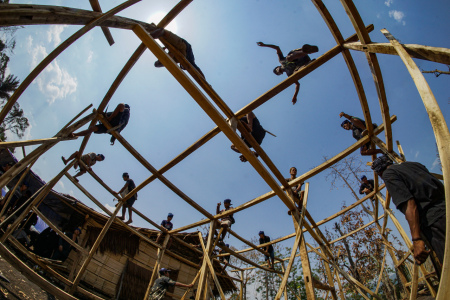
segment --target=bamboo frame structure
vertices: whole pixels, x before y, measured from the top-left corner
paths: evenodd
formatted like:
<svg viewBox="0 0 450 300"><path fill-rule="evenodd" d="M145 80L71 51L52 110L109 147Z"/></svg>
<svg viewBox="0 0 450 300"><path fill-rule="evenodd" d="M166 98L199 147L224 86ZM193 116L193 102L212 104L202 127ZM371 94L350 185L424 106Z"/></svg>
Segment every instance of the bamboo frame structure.
<svg viewBox="0 0 450 300"><path fill-rule="evenodd" d="M38 159L59 142L73 139L71 133L89 123L93 125L98 121L102 122L108 130L112 128L102 113L128 73L147 49L155 55L216 126L184 151L158 170L123 137L116 131L110 132L139 163L152 174L124 197L119 196L98 176L92 171L87 171L101 186L119 200L119 204L111 214L107 209L67 172L76 161L87 168L79 158L72 161L40 190L24 206L24 210L0 238L0 254L33 281L46 290L62 299L77 299L73 296L76 290L94 300L98 297L79 287L82 276L106 233L114 222L125 226L129 231L157 248L158 255L146 293L147 298L164 255L168 255L199 269L192 283L198 282L197 300L205 298L212 290L213 282L222 300L226 298L217 276L227 277L241 283L239 296L242 300L246 282L244 271L256 268L277 274L282 279L275 299L287 298L290 288L287 282L295 258L300 257L304 274L307 300L316 299L315 287L331 291L332 300L339 298L334 284L338 284L340 300L345 298L340 275L366 299L370 296L376 299L385 266L387 252L397 268L406 262L409 252L399 262L390 247L386 246L375 293L338 267L331 245L369 226L375 224L387 245L386 229L388 218L392 221L409 248L411 241L390 210L390 197L388 191L384 200L380 193L384 186L379 184L375 175L375 190L346 208L318 222L314 221L306 207L310 183L305 184L304 204L301 212L295 207L291 188L313 177L346 157L368 142L375 144L399 163L405 161L403 150L397 140L399 155L393 152L392 125L397 117L390 114L382 75L376 54L398 55L404 62L416 85L431 121L442 165L446 197L446 213L450 216L450 134L445 120L429 87L412 59L416 58L450 64L450 49L410 44L402 45L385 29L381 30L390 43L373 43L368 34L374 29L373 25L365 26L352 0L340 0L356 33L345 40L322 0L312 0L336 41L336 46L325 53L234 113L209 84L174 47L163 38L159 38L192 77L187 76L151 36L149 32L157 28L165 27L193 1L181 0L157 26L115 15L141 0L128 0L103 14L98 0L90 0L93 11L48 6L32 5L25 7L18 5L0 5L0 26L11 26L41 24L62 24L83 25L80 29L60 45L37 65L20 85L0 113L1 122L29 85L55 58L86 33L96 27L100 27L110 45L115 43L108 28L118 28L128 30L138 37L142 42L126 63L93 113L79 119L91 106L87 107L51 138L13 142L0 142L0 148L23 147L24 158L12 167L0 177L0 186L4 186L26 169L15 186L15 190ZM288 183L272 160L238 121L236 127L261 157L257 159L237 134L233 121L259 107L299 80L340 54L342 54L354 83L368 131L368 135L325 162ZM239 150L269 187L270 191L231 210L217 215L211 214L166 178L164 174L213 138L221 131ZM37 206L59 180L64 175L110 218L89 251L69 239L38 210ZM163 244L159 245L115 216L123 203L154 180L159 180L184 201L203 215L205 219L168 231L134 208L133 211L154 227L166 234ZM222 230L214 240L217 220L231 214L236 214L276 196L292 213L294 233L261 245L255 245L230 229L230 234L250 247L236 252L218 243ZM44 264L17 243L11 235L29 211L35 212L80 252L79 259L84 259L81 268L76 272L75 265L68 279ZM327 240L319 227L361 204L376 195L372 221L333 241ZM375 83L383 124L373 129L371 114L361 79L352 56L351 51L361 51L365 53ZM294 237L292 252L289 258L275 258L281 265L282 272L271 269L247 259L241 253L255 250L267 256L262 247L280 242ZM35 273L10 252L4 244L8 240L33 260L66 285L66 291L59 289ZM240 273L239 279L216 273L213 266L219 256L231 255L252 267L232 270ZM415 299L418 282L425 281L432 294L436 295L424 266L414 265L413 279L410 283L399 269L399 276L411 300ZM202 234L198 233L203 251L197 249L176 237L176 233L209 223L209 231L205 245ZM171 238L198 253L203 252L203 258L200 266L166 249L167 243ZM314 283L309 264L309 256L311 252L316 254L324 264L328 284ZM443 282L450 281L450 239L447 239L442 275ZM450 286L443 284L437 293L437 300L450 299ZM82 140L79 150L80 156L90 140L88 135ZM306 233L320 246L314 248L305 242ZM24 146L41 145L26 156ZM213 257L212 252L217 245L225 252ZM376 136L384 131L385 143ZM446 220L446 230L450 233L450 221ZM378 212L379 202L384 211ZM424 276L419 278L419 268ZM189 288L181 298L186 298Z"/></svg>

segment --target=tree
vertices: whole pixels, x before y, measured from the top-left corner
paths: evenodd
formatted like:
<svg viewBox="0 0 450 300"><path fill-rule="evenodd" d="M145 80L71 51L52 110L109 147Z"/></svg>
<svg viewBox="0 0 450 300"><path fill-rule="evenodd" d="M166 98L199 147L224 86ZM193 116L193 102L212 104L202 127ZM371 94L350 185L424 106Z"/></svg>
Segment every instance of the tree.
<svg viewBox="0 0 450 300"><path fill-rule="evenodd" d="M0 40L0 104L2 109L6 101L8 101L11 95L18 87L20 82L17 77L11 74L6 74L8 64L10 59L7 53L12 51L15 45L14 37L8 41L7 39L3 40ZM2 141L6 140L5 132L9 130L20 138L23 137L25 131L29 124L28 119L24 116L24 112L20 107L19 103L16 102L0 126L0 137ZM5 1L1 2L5 4Z"/></svg>
<svg viewBox="0 0 450 300"><path fill-rule="evenodd" d="M332 250L334 255L338 257L337 262L343 269L348 271L353 277L365 285L370 289L375 290L377 285L377 281L381 270L381 261L383 256L386 255L386 247L391 247L392 243L386 246L385 242L390 231L389 228L386 228L386 238L382 237L377 229L374 225L369 226L347 237L346 234L361 228L364 224L373 219L374 213L362 203L360 209L355 208L341 215L339 221L334 224L332 228L325 230L328 239L343 238L338 242L333 245ZM327 179L331 179L332 188L335 188L341 184L349 189L355 199L360 200L352 186L359 186L359 176L366 173L363 162L355 156L350 156L331 167ZM385 299L390 299L394 300L398 299L399 293L399 289L395 285L390 278L394 275L392 268L385 267L381 276L381 293ZM350 284L343 280L343 288L345 293L352 294L352 299L359 299L360 297L357 292ZM370 198L369 202L374 210L377 202L371 199ZM391 234L391 237L396 244L396 247L400 245L397 238ZM400 257L405 253L399 249L396 256Z"/></svg>

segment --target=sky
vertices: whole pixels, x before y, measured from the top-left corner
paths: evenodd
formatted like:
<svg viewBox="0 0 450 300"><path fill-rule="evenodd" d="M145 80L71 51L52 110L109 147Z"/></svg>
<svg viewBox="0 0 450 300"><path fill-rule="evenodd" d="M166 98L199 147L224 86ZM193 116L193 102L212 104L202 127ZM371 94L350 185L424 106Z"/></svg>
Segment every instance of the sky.
<svg viewBox="0 0 450 300"><path fill-rule="evenodd" d="M286 78L271 73L278 62L275 50L256 46L258 41L279 45L284 54L306 43L319 46L319 52L310 56L315 59L336 45L335 41L314 5L309 1L283 0L211 1L195 0L181 13L169 28L192 44L197 64L211 85L233 111L237 111ZM261 145L281 172L288 178L290 166L296 166L300 175L323 162L323 156L334 156L354 143L351 133L340 128L340 111L363 117L357 94L342 55L338 55L301 80L301 86L297 104L293 106L291 100L295 88L291 86L254 111L263 126L278 137L267 135ZM94 28L77 41L52 62L20 97L19 102L30 122L25 139L50 138L74 116L91 103L97 107L115 78L140 42L132 31L111 29L116 44L110 47L99 28ZM156 169L160 168L216 126L165 68L153 68L155 56L147 50L130 72L110 101L109 111L119 103L129 103L132 117L122 134ZM229 198L234 206L238 206L271 190L249 163L240 163L239 155L230 150L230 141L221 133L164 175L187 195L211 213L215 213L217 203ZM449 1L439 0L426 2L413 0L356 0L355 4L366 25L374 23L375 29L370 35L373 42L389 42L379 30L386 27L401 43L450 48ZM392 127L394 141L399 139L408 160L421 162L433 172L440 173L434 136L425 108L410 76L399 57L379 54L378 58L383 76L390 113L398 118ZM22 80L54 48L78 30L81 26L49 25L35 25L18 30L16 34L17 45L9 65L10 72ZM110 135L92 135L85 151L105 154L106 159L92 168L112 189L119 191L123 185L122 172L128 172L137 185L151 175L117 141L115 146L109 146ZM275 197L236 214L233 230L250 240L262 229L273 239L293 233L294 226L285 206L279 198ZM200 220L204 217L157 180L140 191L134 207L156 222L161 222L170 211L174 214L174 229ZM348 205L354 202L349 190L342 188L331 190L326 171L309 180L310 186L308 210L316 222L339 211L344 202ZM67 157L78 149L82 139L59 143L40 158L33 170L47 182L63 169L61 155ZM155 23L178 2L166 1L143 1L123 11L117 15ZM366 92L373 122L381 124L382 120L375 87L365 55L361 52L352 52ZM426 78L448 124L450 120L450 76L426 74ZM324 0L345 39L354 33L354 29L340 2ZM113 197L88 175L80 176L80 183L107 207L114 207ZM96 206L64 177L55 187L57 191L73 195L91 207ZM73 5L77 8L90 9L88 1L49 1L11 1L11 2L53 5ZM415 59L420 69L429 70L447 70L447 66ZM99 1L104 12L121 2L120 1ZM230 236L226 241L238 249L244 247L241 242ZM152 227L135 215L133 226ZM399 219L408 232L404 218L397 213ZM26 147L27 154L37 146ZM290 247L293 239L282 244ZM21 150L15 153L20 159ZM18 140L13 135L9 141Z"/></svg>

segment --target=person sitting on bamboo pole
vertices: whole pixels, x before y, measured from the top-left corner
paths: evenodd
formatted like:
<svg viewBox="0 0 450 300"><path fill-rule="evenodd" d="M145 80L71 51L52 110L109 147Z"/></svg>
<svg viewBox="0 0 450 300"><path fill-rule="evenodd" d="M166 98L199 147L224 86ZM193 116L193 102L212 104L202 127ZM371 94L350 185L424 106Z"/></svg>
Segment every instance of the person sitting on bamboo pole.
<svg viewBox="0 0 450 300"><path fill-rule="evenodd" d="M244 125L245 129L250 133L259 145L261 144L265 136L266 132L266 131L261 125L258 119L253 112L249 112L245 117L240 118L240 122ZM241 138L249 148L253 148L252 147L249 142L245 139L243 135L241 133ZM238 153L241 153L238 149L233 143L231 146L232 150ZM248 160L242 155L241 154L240 159L242 162L246 162ZM254 150L253 153L257 158L259 156L258 155Z"/></svg>
<svg viewBox="0 0 450 300"><path fill-rule="evenodd" d="M295 198L294 200L297 205L298 210L301 211L302 207L304 192L305 191L301 191L302 185L303 187L303 181L301 184L300 182L297 186L293 186L291 189ZM297 171L296 167L291 167L290 170L290 178L288 178L284 179L288 182L292 181L292 180L296 179ZM292 213L292 211L288 211L288 214L291 215Z"/></svg>
<svg viewBox="0 0 450 300"><path fill-rule="evenodd" d="M269 256L265 255L265 261L267 262L268 266L270 269L274 269L274 249L272 245L273 244L271 244L262 248L262 250L269 253ZM263 244L270 242L270 237L265 235L264 231L260 231L259 234L259 243L260 245Z"/></svg>
<svg viewBox="0 0 450 300"><path fill-rule="evenodd" d="M109 112L104 114L107 120L112 127L109 131L104 124L100 123L96 125L91 126L87 129L74 134L72 135L76 137L81 136L85 136L92 133L99 134L104 134L106 133L111 134L111 131L115 131L119 133L126 127L129 121L130 117L130 108L129 104L119 103L113 112ZM112 146L114 144L116 139L113 135L110 140Z"/></svg>
<svg viewBox="0 0 450 300"><path fill-rule="evenodd" d="M341 112L339 116L341 117L343 116L348 120L344 120L341 124L341 127L346 130L351 130L353 136L356 140L360 140L364 136L367 134L366 125L365 121L357 117L351 116L343 112ZM375 155L383 152L379 149L370 149L371 143L370 141L361 147L360 150L361 155L366 156L371 155ZM373 124L373 128L376 128L378 126L375 124Z"/></svg>
<svg viewBox="0 0 450 300"><path fill-rule="evenodd" d="M181 38L170 31L163 28L158 28L149 34L155 39L159 39L158 38L162 37L169 43L179 51L189 62L200 74L204 79L205 77L203 73L200 68L196 65L192 47L187 41ZM154 64L155 67L160 68L165 66L158 60ZM177 63L180 63L176 59L173 54L169 52L169 56ZM180 64L181 69L186 70L184 66Z"/></svg>
<svg viewBox="0 0 450 300"><path fill-rule="evenodd" d="M366 176L364 174L361 178L361 183L360 187L359 192L361 195L363 194L367 195L373 191L374 189L374 180L372 179L368 180ZM375 196L371 199L373 199L377 196Z"/></svg>
<svg viewBox="0 0 450 300"><path fill-rule="evenodd" d="M194 284L185 284L178 282L175 281L169 278L169 273L171 270L165 268L161 268L159 271L160 275L160 278L156 279L156 280L150 292L149 298L147 299L152 300L159 300L164 299L167 289L173 286L176 286L186 288L190 288L194 286Z"/></svg>
<svg viewBox="0 0 450 300"><path fill-rule="evenodd" d="M221 271L222 274L225 274L225 270L228 265L230 261L231 255L228 255L224 256L219 256L219 260L224 263L224 264ZM223 253L223 249L220 249L219 252L219 254L221 254ZM226 247L229 248L229 244L225 244Z"/></svg>
<svg viewBox="0 0 450 300"><path fill-rule="evenodd" d="M169 231L173 229L173 225L171 221L172 220L174 215L172 213L168 213L167 218L167 219L162 221L160 225ZM160 243L161 239L164 238L165 234L162 230L158 235L157 240L156 238L156 243ZM166 247L168 249L169 249L172 242L172 240L170 237Z"/></svg>
<svg viewBox="0 0 450 300"><path fill-rule="evenodd" d="M410 228L413 244L413 252L415 260L418 264L423 264L431 251L426 250L424 237L435 252L441 264L443 263L445 244L446 216L445 195L444 186L441 181L431 175L427 168L421 164L416 162L405 162L394 165L391 159L384 155L374 160L371 168L384 180L387 190L391 196L393 202L396 206L405 216ZM441 269L435 265L435 270Z"/></svg>
<svg viewBox="0 0 450 300"><path fill-rule="evenodd" d="M128 199L123 205L122 210L122 216L117 217L122 220L126 219L125 218L126 211L128 208L129 217L128 221L124 224L128 224L132 223L132 207L138 196L136 192L135 194ZM126 171L122 176L123 180L127 182L125 184L122 188L117 194L119 194L123 197L124 197L134 189L137 187L132 179L130 179L129 175Z"/></svg>
<svg viewBox="0 0 450 300"><path fill-rule="evenodd" d="M223 242L229 227L231 229L231 225L235 223L235 221L233 217L233 214L231 214L221 218L220 223L221 228L223 228L221 236L218 240ZM220 201L217 205L216 214L219 214L233 209L231 206L231 200L229 199L225 199L224 202L224 209L220 210L221 203Z"/></svg>
<svg viewBox="0 0 450 300"><path fill-rule="evenodd" d="M278 57L278 59L281 65L274 68L273 73L279 76L285 73L289 77L295 72L312 61L308 54L311 54L319 51L318 47L316 46L305 44L300 48L290 51L285 58L281 50L278 45L265 44L262 42L257 42L257 45L261 47L267 47L276 50ZM296 86L294 95L292 99L292 105L296 104L299 91L300 87L300 83L298 81L294 83Z"/></svg>
<svg viewBox="0 0 450 300"><path fill-rule="evenodd" d="M92 171L92 166L96 164L97 161L103 161L106 157L102 154L96 154L93 152L89 153L88 153L81 156L81 159L88 168L88 170ZM76 181L78 182L80 181L76 178L86 173L88 171L84 167L77 162L74 165L74 169L77 169L79 165L80 169L79 172L75 175L73 176ZM62 160L65 165L70 161L73 159L77 158L79 155L79 151L75 151L68 159L65 159L63 155L61 158Z"/></svg>

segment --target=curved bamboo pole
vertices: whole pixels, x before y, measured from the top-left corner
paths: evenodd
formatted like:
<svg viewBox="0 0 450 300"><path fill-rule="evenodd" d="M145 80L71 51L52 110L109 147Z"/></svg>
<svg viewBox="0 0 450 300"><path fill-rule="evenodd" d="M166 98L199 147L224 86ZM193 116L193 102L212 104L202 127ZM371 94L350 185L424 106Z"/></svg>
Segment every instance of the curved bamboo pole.
<svg viewBox="0 0 450 300"><path fill-rule="evenodd" d="M393 149L392 134L391 125L389 121L390 114L389 112L389 108L386 97L383 79L381 71L376 54L372 53L366 53L366 57L370 68L371 69L379 100L380 107L383 120L386 127L385 134L386 143L388 151L391 152ZM371 43L369 35L365 28L364 23L352 0L340 0L355 29L359 39L363 44L367 44Z"/></svg>
<svg viewBox="0 0 450 300"><path fill-rule="evenodd" d="M10 97L8 101L0 113L0 123L2 123L7 114L13 106L24 91L41 72L60 54L79 38L96 26L98 25L111 16L142 0L129 0L123 3L112 9L106 13L101 15L90 22L85 26L79 30L62 43L55 49L35 67L31 73L23 80L19 87L15 90L14 94Z"/></svg>
<svg viewBox="0 0 450 300"><path fill-rule="evenodd" d="M381 29L382 32L394 47L411 75L415 83L423 102L430 119L435 136L439 154L441 161L444 179L446 206L446 213L447 217L446 226L447 237L445 242L445 248L444 259L441 277L441 282L445 283L450 282L450 240L447 235L450 233L450 151L450 133L444 117L434 96L422 73L405 49L401 45L386 29ZM437 296L437 300L450 299L450 286L447 284L441 284Z"/></svg>

